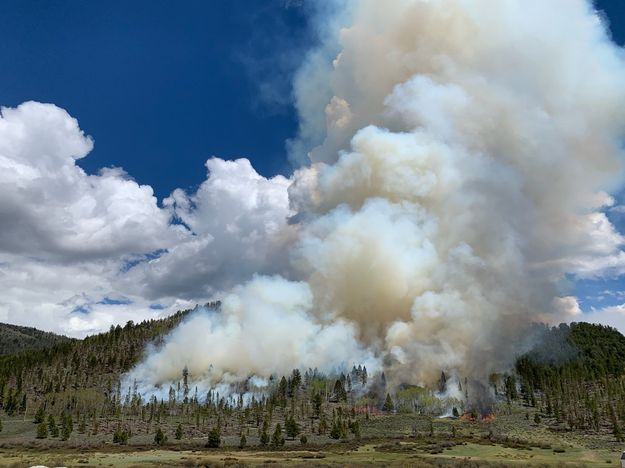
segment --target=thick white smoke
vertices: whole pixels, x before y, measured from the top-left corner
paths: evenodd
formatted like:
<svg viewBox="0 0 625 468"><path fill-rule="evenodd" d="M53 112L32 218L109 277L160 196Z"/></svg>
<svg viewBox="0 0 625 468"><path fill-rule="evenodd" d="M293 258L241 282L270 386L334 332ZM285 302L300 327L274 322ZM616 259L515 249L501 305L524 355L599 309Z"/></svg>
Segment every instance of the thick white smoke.
<svg viewBox="0 0 625 468"><path fill-rule="evenodd" d="M154 385L177 379L186 364L195 378L215 384L227 376L266 375L296 367L350 366L375 357L393 382L432 383L444 370L479 378L509 365L526 324L558 311L553 300L561 295L565 273L592 274L593 266L617 252L623 240L599 209L613 202L608 195L622 180L621 138L625 122L625 61L622 51L610 42L605 26L588 1L578 0L400 0L384 3L362 0L326 23L339 24L336 18L350 18L340 29L329 31L322 50L312 53L296 80L296 101L301 114L300 137L289 145L294 152L315 141L309 153L310 165L294 172L289 189L292 222L274 235L296 232L296 241L288 240L291 278L259 277L226 293L222 313L198 314L175 331L161 350L155 350L128 376ZM314 100L326 96L325 115L319 115ZM319 58L328 50L340 50L336 57Z"/></svg>
<svg viewBox="0 0 625 468"><path fill-rule="evenodd" d="M279 277L262 276L235 288L225 296L219 311L202 308L174 331L160 351L148 355L147 359L132 375L139 382L150 382L161 385L180 378L182 369L186 365L190 374L196 380L214 383L234 383L243 381L252 376L268 377L274 373L281 375L289 374L292 369L304 366L326 372L339 370L341 363L356 361L367 363L371 368L375 366L375 358L357 341L354 325L344 320L338 320L323 324L313 318L313 297L308 284L301 282L289 282Z"/></svg>

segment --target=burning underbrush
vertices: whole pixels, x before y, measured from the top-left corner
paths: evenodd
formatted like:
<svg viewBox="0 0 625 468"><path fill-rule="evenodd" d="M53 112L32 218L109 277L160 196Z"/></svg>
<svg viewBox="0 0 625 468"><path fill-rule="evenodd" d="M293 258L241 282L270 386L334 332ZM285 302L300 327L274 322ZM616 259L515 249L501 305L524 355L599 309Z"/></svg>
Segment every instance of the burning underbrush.
<svg viewBox="0 0 625 468"><path fill-rule="evenodd" d="M462 421L466 421L488 423L493 423L496 419L496 414L492 413L481 414L475 411L465 411L458 419Z"/></svg>

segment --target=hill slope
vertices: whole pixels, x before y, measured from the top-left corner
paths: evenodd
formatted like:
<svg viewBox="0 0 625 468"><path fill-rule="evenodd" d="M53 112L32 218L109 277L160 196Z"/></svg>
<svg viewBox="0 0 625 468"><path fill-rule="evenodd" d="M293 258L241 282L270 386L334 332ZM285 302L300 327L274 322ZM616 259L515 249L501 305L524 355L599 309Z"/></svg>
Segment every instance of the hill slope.
<svg viewBox="0 0 625 468"><path fill-rule="evenodd" d="M158 341L179 323L189 311L181 311L171 316L158 320L149 320L135 325L131 320L124 326L111 327L109 332L87 337L82 340L63 340L48 348L29 350L16 354L0 356L0 405L8 415L25 410L27 400L30 404L47 399L53 401L58 398L72 400L74 404L79 403L81 399L102 402L118 388L119 376L139 361L148 343Z"/></svg>
<svg viewBox="0 0 625 468"><path fill-rule="evenodd" d="M219 431L226 446L238 447L244 434L247 444L265 449L269 441L275 448L284 444L283 426L290 445L298 444L298 433L303 433L311 445L327 446L340 440L359 443L361 436L377 439L391 435L417 434L421 437L435 437L434 424L441 440L449 441L483 431L480 444L485 440L510 442L508 434L518 437L520 426L530 440L539 430L541 438L562 440L560 434L620 449L625 423L625 338L614 329L582 323L542 329L542 337L535 349L517 360L517 372L492 379L495 419L466 418L472 408L455 399L447 400L445 406L453 403L456 415L464 413L463 417L437 418L443 410L434 389L414 386L397 389L387 386L384 378L359 366L346 375L324 375L314 370L294 370L288 375L271 378L264 393L244 402L243 394L248 391L247 382L233 383L231 389L199 389L189 386L182 368L179 381L162 388L163 397L140 395L135 388L120 388L119 377L141 359L148 343L157 344L190 313L185 310L165 319L114 327L110 331L81 340L67 340L46 349L0 357L0 417L5 428L0 434L0 444L34 444L40 447L60 443L110 446L111 443L145 445L164 444L164 436L179 447L202 447L209 431Z"/></svg>
<svg viewBox="0 0 625 468"><path fill-rule="evenodd" d="M569 326L565 324L545 330L541 341L533 350L517 360L516 369L521 382L520 388L523 399L528 406L536 407L549 417L553 417L561 428L569 430L574 429L597 432L610 429L617 441L625 440L623 433L625 426L625 337L614 328L586 323L573 323ZM513 387L509 386L508 397L514 396Z"/></svg>
<svg viewBox="0 0 625 468"><path fill-rule="evenodd" d="M39 330L32 327L26 327L3 323L0 323L0 355L14 354L25 351L43 349L64 342L71 340L70 338L52 333Z"/></svg>

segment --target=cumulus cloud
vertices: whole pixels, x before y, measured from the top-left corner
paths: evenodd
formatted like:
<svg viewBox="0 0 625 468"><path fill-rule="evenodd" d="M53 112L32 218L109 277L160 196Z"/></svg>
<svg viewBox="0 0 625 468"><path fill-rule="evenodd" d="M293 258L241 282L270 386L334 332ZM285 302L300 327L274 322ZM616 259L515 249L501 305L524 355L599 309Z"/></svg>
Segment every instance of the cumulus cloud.
<svg viewBox="0 0 625 468"><path fill-rule="evenodd" d="M286 269L284 247L292 236L286 222L290 212L287 189L290 181L281 175L269 179L260 176L246 158L228 162L217 158L212 158L207 161L208 176L195 193L188 194L179 188L164 200L164 206L175 220L179 221L189 228L191 236L188 240L175 246L165 255L147 264L139 266L128 277L130 282L140 282L146 285L145 295L155 297L163 293L184 297L206 297L223 287L230 287L255 273L280 273Z"/></svg>
<svg viewBox="0 0 625 468"><path fill-rule="evenodd" d="M177 190L159 206L150 186L137 184L122 168L104 168L96 174L88 174L75 163L93 148L93 140L80 129L77 121L64 110L50 104L27 102L15 108L2 108L0 119L0 258L0 285L4 292L0 300L0 316L3 320L79 336L104 330L112 324L161 316L207 299L218 288L231 286L250 277L256 271L278 272L284 265L280 254L282 244L288 241L286 219L289 214L287 190L288 180L281 176L266 179L257 174L247 160L225 161L214 158L208 161L209 177L195 194ZM123 303L106 298L126 297Z"/></svg>
<svg viewBox="0 0 625 468"><path fill-rule="evenodd" d="M104 258L129 252L140 252L174 244L177 231L169 226L168 214L159 208L151 186L136 184L122 169L105 169L96 175L88 175L76 164L76 160L85 156L93 148L93 140L81 131L76 120L65 111L51 104L27 102L14 109L2 107L0 123L0 221L3 227L0 233L0 251L60 259L64 262L89 258Z"/></svg>

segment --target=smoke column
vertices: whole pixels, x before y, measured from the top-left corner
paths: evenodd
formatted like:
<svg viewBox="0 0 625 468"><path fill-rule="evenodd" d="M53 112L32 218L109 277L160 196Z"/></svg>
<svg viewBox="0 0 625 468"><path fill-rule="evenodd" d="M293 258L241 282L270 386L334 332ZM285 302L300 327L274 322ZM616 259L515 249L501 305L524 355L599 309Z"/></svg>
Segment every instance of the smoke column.
<svg viewBox="0 0 625 468"><path fill-rule="evenodd" d="M127 376L147 387L178 379L185 364L194 380L208 386L251 376L267 377L296 367L329 370L362 363L385 372L389 382L434 383L442 370L478 379L509 367L529 323L556 315L566 291L565 275L583 272L592 259L607 258L624 242L600 209L613 203L611 196L622 180L621 136L625 122L625 63L622 51L611 42L604 24L589 2L578 0L398 0L383 4L365 0L319 14L320 47L309 54L293 84L302 127L289 147L293 161L308 160L291 178L288 193L292 213L284 246L289 265L281 276L254 276L246 283L217 296L224 300L221 312L199 311L171 334L162 348L150 350L146 359Z"/></svg>

